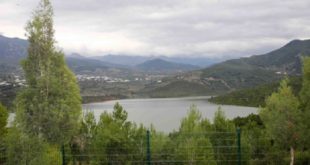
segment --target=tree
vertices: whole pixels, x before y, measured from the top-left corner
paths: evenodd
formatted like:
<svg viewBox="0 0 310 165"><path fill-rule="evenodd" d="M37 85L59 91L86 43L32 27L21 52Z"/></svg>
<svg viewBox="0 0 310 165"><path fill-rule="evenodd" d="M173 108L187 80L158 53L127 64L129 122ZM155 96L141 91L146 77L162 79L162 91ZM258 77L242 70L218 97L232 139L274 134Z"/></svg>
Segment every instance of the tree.
<svg viewBox="0 0 310 165"><path fill-rule="evenodd" d="M3 141L3 137L7 132L7 127L8 113L7 109L0 103L0 148Z"/></svg>
<svg viewBox="0 0 310 165"><path fill-rule="evenodd" d="M70 143L70 147L72 155L73 163L74 164L76 164L76 162L83 164L83 163L90 164L91 156L93 154L91 148L91 143L95 135L97 125L95 117L93 112L89 111L90 112L86 112L83 116L83 120L81 122L81 126L78 134L73 137Z"/></svg>
<svg viewBox="0 0 310 165"><path fill-rule="evenodd" d="M235 145L236 147L236 136L235 132L236 130L234 125L233 122L227 119L224 113L221 109L221 107L220 106L214 116L212 128L213 132L210 137L211 142L213 146L214 151L216 160L217 160L217 164L220 165L232 164L231 160L232 161L236 160L236 155L234 155L236 152Z"/></svg>
<svg viewBox="0 0 310 165"><path fill-rule="evenodd" d="M127 113L119 103L115 103L112 114L105 112L102 114L96 128L96 132L93 140L92 147L96 152L96 156L92 163L95 164L125 164L129 163L132 159L131 155L132 151L132 144L133 140L130 138L132 126L131 122L127 122Z"/></svg>
<svg viewBox="0 0 310 165"><path fill-rule="evenodd" d="M206 120L203 120L201 114L195 105L192 105L187 116L181 120L181 125L178 132L176 138L171 140L175 143L175 155L177 155L173 158L183 164L216 164L216 161L214 159L214 155L212 145L210 141L209 137L204 131L202 123L206 124Z"/></svg>
<svg viewBox="0 0 310 165"><path fill-rule="evenodd" d="M303 77L302 88L300 92L300 97L302 113L303 118L302 123L304 123L304 130L310 130L310 124L309 120L310 116L310 101L309 103L310 97L310 57L305 57L303 60ZM310 141L309 143L310 136L310 132L308 131L304 131L303 137L304 137L305 146L304 147L308 149L310 149Z"/></svg>
<svg viewBox="0 0 310 165"><path fill-rule="evenodd" d="M53 11L51 3L47 0L41 0L39 5L32 18L27 25L26 29L29 43L28 54L27 58L22 63L22 67L25 73L27 87L18 94L16 101L16 117L17 125L24 133L42 138L48 142L60 145L68 142L78 129L81 116L81 99L76 79L74 75L68 68L64 60L64 54L60 51L56 50L55 45L53 22Z"/></svg>
<svg viewBox="0 0 310 165"><path fill-rule="evenodd" d="M4 152L4 146L5 148L4 144L5 142L4 140L6 136L7 132L7 127L8 113L6 108L0 103L0 164L4 163L3 162L5 153Z"/></svg>
<svg viewBox="0 0 310 165"><path fill-rule="evenodd" d="M281 83L278 92L272 94L271 96L267 98L266 103L266 107L260 110L260 115L266 127L267 131L273 140L282 148L290 148L290 153L291 157L290 164L293 165L294 163L294 155L297 145L301 138L299 129L300 129L301 116L301 112L298 108L299 104L298 98L294 96L292 91L290 87L288 87L287 83L288 79L284 79Z"/></svg>
<svg viewBox="0 0 310 165"><path fill-rule="evenodd" d="M51 165L60 164L61 162L61 158L59 152L59 148L55 146L52 146L47 143L43 141L43 139L37 136L30 136L26 134L21 131L17 127L13 127L9 129L8 134L6 138L6 142L7 150L6 149L7 160L6 164L11 165L23 164L32 165Z"/></svg>

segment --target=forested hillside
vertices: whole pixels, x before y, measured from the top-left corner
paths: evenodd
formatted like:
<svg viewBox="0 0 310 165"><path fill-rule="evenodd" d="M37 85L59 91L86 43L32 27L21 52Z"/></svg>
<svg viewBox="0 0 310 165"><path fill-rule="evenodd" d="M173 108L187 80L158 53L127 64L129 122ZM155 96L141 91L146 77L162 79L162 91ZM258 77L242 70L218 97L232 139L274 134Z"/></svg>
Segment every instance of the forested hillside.
<svg viewBox="0 0 310 165"><path fill-rule="evenodd" d="M226 91L227 92L234 91L240 89L249 88L278 81L285 76L297 76L301 74L301 61L303 56L310 56L310 40L294 40L278 49L262 55L258 55L225 61L206 68L199 71L194 71L176 76L175 79L170 79L170 83L172 84L176 81L193 82L201 84L203 86L202 91L212 91L204 94L209 95L214 93L221 94ZM171 93L166 92L164 96L168 97ZM189 93L193 94L197 93L194 91L189 91ZM217 90L220 85L221 91ZM167 82L167 89L170 85ZM161 88L157 89L161 91Z"/></svg>
<svg viewBox="0 0 310 165"><path fill-rule="evenodd" d="M225 94L218 96L213 97L208 100L214 103L230 105L237 105L254 107L265 106L265 101L268 96L269 96L279 88L279 81L271 83L268 84L260 85L256 87L234 91L227 94ZM301 77L291 77L288 82L289 84L292 88L295 95L298 95L302 85L302 82Z"/></svg>

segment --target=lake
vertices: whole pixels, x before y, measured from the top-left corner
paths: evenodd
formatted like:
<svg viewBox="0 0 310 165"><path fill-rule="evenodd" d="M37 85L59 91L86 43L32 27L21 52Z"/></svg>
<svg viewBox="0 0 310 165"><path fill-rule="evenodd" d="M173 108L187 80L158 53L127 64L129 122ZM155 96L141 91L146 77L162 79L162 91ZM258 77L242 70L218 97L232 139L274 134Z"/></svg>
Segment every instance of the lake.
<svg viewBox="0 0 310 165"><path fill-rule="evenodd" d="M128 113L128 120L133 121L137 123L141 123L148 128L152 123L157 130L165 132L170 132L179 128L181 119L187 116L190 105L195 104L198 108L204 118L208 118L211 122L219 106L220 106L225 113L226 117L230 119L239 116L241 117L246 116L252 113L257 113L258 108L237 106L224 105L219 105L208 102L207 99L211 97L208 96L204 96L200 97L196 97L174 98L162 98L140 99L132 99L116 100L97 103L84 104L83 107L84 111L93 111L96 118L98 120L100 116L104 111L111 112L113 111L113 107L116 102L119 102Z"/></svg>

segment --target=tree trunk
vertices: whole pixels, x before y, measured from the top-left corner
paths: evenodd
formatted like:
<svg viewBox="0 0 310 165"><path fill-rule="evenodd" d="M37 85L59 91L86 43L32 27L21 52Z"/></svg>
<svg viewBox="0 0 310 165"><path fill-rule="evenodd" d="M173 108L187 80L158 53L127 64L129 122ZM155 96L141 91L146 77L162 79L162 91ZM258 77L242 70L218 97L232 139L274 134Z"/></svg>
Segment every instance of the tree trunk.
<svg viewBox="0 0 310 165"><path fill-rule="evenodd" d="M294 149L291 145L290 150L290 157L291 155L290 165L294 165Z"/></svg>

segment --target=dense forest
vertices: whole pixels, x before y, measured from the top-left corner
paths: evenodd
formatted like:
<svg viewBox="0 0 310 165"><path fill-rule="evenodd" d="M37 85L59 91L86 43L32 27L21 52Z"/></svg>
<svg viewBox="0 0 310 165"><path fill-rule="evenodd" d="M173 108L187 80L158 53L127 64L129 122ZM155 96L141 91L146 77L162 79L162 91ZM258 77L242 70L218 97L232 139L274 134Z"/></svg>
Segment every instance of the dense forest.
<svg viewBox="0 0 310 165"><path fill-rule="evenodd" d="M228 105L234 105L247 106L254 107L265 106L265 102L266 98L272 94L274 92L276 92L280 85L279 81L271 83L270 83L251 88L244 89L238 90L231 92L230 93L212 97L208 100L211 102L219 104ZM288 82L292 89L294 94L296 95L300 92L302 84L302 78L300 77L295 76L293 77L289 77L289 81Z"/></svg>
<svg viewBox="0 0 310 165"><path fill-rule="evenodd" d="M18 94L14 102L16 116L14 121L8 128L8 112L4 106L0 105L0 164L17 165L54 165L61 164L65 165L108 164L130 165L135 164L208 164L212 165L245 164L295 164L306 165L310 163L310 124L309 120L310 114L310 57L303 58L303 74L299 89L292 88L292 80L287 78L281 81L279 86L269 95L260 109L258 115L253 114L243 118L228 119L219 107L212 122L203 117L195 105L190 106L187 116L180 121L179 129L167 134L159 132L153 127L148 128L127 120L128 114L120 104L115 104L113 113L102 113L98 122L92 112L82 113L80 94L76 78L66 65L63 53L55 48L55 43L53 25L53 9L49 0L42 0L26 28L29 43L28 56L22 63L27 85ZM260 95L268 94L263 90Z"/></svg>

